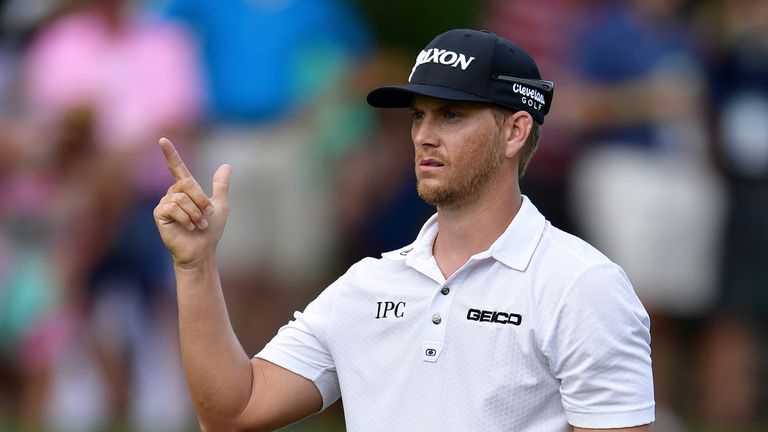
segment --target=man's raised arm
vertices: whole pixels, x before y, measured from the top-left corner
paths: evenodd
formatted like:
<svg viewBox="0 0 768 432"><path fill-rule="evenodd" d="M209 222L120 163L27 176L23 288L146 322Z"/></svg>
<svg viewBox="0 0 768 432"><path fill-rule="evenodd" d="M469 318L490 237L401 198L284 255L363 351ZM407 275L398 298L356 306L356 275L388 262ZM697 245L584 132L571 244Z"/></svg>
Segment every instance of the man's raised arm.
<svg viewBox="0 0 768 432"><path fill-rule="evenodd" d="M238 341L229 321L216 265L215 255L217 244L223 232L228 212L228 189L231 167L225 164L219 167L213 177L213 195L209 198L189 171L171 142L163 137L159 143L175 181L154 210L155 221L164 243L173 256L177 287L181 348L186 377L201 427L207 431L254 430L270 430L290 423L318 411L322 405L320 393L311 381L264 360L249 358Z"/></svg>

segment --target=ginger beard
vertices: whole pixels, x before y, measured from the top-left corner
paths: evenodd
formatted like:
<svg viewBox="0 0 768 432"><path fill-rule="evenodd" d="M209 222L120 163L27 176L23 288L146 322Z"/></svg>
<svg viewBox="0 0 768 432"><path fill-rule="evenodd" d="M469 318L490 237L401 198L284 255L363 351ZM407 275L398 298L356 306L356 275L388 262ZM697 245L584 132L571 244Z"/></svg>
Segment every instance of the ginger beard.
<svg viewBox="0 0 768 432"><path fill-rule="evenodd" d="M463 143L464 150L453 154L450 159L441 157L444 173L440 173L440 179L432 179L433 175L425 175L416 170L417 184L417 192L421 199L434 206L447 208L463 202L473 195L496 175L504 164L505 158L504 149L499 137L501 128L496 126L488 139L472 139L473 142ZM415 161L416 165L427 155L417 150Z"/></svg>

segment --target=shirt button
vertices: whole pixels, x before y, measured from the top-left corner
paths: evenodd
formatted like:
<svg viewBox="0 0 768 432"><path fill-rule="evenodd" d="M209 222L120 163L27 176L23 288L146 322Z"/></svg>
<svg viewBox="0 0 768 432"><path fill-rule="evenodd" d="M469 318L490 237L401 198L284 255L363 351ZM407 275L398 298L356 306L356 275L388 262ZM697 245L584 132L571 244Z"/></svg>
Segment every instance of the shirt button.
<svg viewBox="0 0 768 432"><path fill-rule="evenodd" d="M442 319L441 318L440 314L437 313L432 316L432 322L436 325L440 324Z"/></svg>
<svg viewBox="0 0 768 432"><path fill-rule="evenodd" d="M450 291L450 288L446 286L447 287L443 287L440 292L444 295L448 295Z"/></svg>

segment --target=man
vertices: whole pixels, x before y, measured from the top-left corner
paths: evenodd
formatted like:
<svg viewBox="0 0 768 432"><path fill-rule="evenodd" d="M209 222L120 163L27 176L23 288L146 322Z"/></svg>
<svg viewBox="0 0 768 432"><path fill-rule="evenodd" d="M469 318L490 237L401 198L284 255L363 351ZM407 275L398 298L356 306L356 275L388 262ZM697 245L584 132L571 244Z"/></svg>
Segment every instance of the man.
<svg viewBox="0 0 768 432"><path fill-rule="evenodd" d="M183 354L191 393L204 430L271 430L314 413L343 397L347 429L351 431L454 430L574 431L601 429L647 431L654 418L648 317L622 270L586 243L551 226L520 191L518 181L538 141L538 129L552 102L553 84L542 80L534 61L521 48L488 32L461 29L440 34L419 55L407 85L379 88L368 95L369 104L379 107L411 107L418 193L438 209L412 244L376 259L363 259L329 287L287 326L252 360L243 352L229 323L213 256L227 216L230 165L222 165L213 176L213 196L208 198L190 174L169 141L159 142L177 180L155 210L155 220L175 261Z"/></svg>

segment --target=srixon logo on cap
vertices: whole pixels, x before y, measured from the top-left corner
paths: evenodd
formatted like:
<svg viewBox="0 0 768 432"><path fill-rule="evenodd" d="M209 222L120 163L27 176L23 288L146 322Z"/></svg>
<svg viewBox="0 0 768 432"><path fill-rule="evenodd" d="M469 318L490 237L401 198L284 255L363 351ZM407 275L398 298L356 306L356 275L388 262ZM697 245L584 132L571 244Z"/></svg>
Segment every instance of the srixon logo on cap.
<svg viewBox="0 0 768 432"><path fill-rule="evenodd" d="M417 57L416 62L409 77L409 83L418 66L427 63L433 63L447 65L453 67L459 67L465 71L476 57L467 57L466 55L442 49L434 48L426 50L422 50Z"/></svg>

